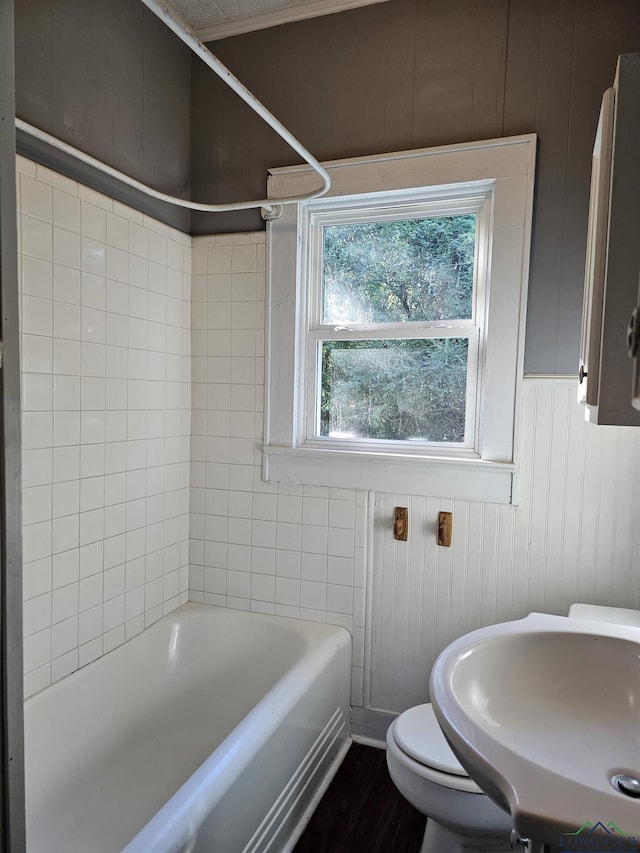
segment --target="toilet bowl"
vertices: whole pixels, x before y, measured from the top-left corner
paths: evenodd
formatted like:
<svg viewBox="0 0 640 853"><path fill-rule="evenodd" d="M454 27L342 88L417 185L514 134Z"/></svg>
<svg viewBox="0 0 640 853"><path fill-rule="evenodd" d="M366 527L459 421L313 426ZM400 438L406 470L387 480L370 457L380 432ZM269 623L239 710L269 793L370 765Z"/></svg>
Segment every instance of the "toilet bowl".
<svg viewBox="0 0 640 853"><path fill-rule="evenodd" d="M436 719L430 703L409 708L391 724L387 732L387 764L391 778L402 795L428 819L420 853L500 853L511 849L510 834L513 827L511 816L501 809L471 780L449 747ZM576 603L570 606L568 617L626 625L640 626L640 611L606 606Z"/></svg>
<svg viewBox="0 0 640 853"><path fill-rule="evenodd" d="M440 729L430 704L423 704L411 708L399 716L390 726L387 732L387 764L391 778L402 795L428 819L422 846L421 853L493 853L510 850L510 833L513 826L511 817L491 801L468 776L449 747Z"/></svg>

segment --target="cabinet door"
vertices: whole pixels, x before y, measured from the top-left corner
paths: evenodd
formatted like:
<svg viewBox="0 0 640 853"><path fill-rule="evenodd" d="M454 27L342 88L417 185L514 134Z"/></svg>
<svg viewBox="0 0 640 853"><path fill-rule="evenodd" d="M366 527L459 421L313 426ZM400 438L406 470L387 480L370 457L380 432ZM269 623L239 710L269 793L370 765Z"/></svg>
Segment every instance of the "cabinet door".
<svg viewBox="0 0 640 853"><path fill-rule="evenodd" d="M593 152L585 273L585 284L582 325L578 402L597 407L600 376L601 335L602 325L609 209L612 147L615 104L615 90L611 88L604 92Z"/></svg>
<svg viewBox="0 0 640 853"><path fill-rule="evenodd" d="M630 315L638 300L638 274L640 267L640 158L637 153L640 136L640 53L620 55L613 90L605 94L594 152L586 265L579 401L586 404L587 420L597 424L640 426L640 412L631 405L633 365L627 354L627 328Z"/></svg>

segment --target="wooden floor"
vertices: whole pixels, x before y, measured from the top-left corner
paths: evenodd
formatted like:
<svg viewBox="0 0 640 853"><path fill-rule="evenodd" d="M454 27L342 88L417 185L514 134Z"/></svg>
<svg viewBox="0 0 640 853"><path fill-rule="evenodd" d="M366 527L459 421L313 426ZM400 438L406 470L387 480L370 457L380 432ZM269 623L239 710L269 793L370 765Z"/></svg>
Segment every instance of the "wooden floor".
<svg viewBox="0 0 640 853"><path fill-rule="evenodd" d="M427 819L410 805L398 792L388 774L385 751L353 743L342 764L297 844L294 853L419 853Z"/></svg>

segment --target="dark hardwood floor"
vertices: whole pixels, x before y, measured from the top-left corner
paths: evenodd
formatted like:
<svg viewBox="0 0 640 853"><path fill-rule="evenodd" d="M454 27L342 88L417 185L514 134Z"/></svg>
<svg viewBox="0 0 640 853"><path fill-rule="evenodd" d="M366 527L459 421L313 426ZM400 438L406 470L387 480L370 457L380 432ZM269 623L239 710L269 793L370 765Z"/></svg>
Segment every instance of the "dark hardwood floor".
<svg viewBox="0 0 640 853"><path fill-rule="evenodd" d="M427 819L410 805L398 792L388 774L385 751L353 743L342 764L297 844L294 853L419 853Z"/></svg>

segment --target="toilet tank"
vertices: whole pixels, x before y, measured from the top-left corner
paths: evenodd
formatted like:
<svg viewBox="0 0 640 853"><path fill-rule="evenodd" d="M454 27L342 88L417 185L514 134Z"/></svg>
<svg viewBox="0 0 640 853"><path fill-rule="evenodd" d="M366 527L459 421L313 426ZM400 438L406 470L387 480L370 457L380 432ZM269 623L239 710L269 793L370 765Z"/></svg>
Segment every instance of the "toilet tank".
<svg viewBox="0 0 640 853"><path fill-rule="evenodd" d="M638 610L613 607L578 603L573 603L569 609L568 616L574 618L611 623L616 624L636 627L640 627L640 611Z"/></svg>

